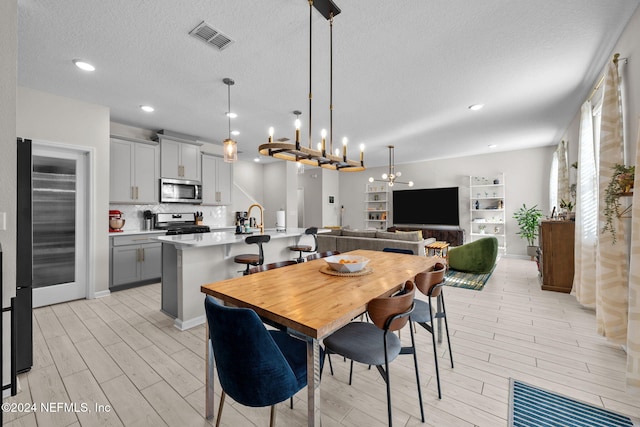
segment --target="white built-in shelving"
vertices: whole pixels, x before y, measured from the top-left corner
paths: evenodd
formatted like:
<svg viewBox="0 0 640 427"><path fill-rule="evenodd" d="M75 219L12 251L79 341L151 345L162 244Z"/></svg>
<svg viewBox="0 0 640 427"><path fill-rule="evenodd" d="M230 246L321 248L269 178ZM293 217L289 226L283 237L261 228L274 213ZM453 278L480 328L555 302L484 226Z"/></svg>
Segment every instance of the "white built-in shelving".
<svg viewBox="0 0 640 427"><path fill-rule="evenodd" d="M364 207L364 223L366 229L386 230L389 211L389 197L388 186L384 184L368 183L366 186L364 196L365 196Z"/></svg>
<svg viewBox="0 0 640 427"><path fill-rule="evenodd" d="M469 176L470 206L470 232L468 236L470 242L484 237L493 236L498 238L499 254L506 254L505 186L504 174L501 173L491 177Z"/></svg>

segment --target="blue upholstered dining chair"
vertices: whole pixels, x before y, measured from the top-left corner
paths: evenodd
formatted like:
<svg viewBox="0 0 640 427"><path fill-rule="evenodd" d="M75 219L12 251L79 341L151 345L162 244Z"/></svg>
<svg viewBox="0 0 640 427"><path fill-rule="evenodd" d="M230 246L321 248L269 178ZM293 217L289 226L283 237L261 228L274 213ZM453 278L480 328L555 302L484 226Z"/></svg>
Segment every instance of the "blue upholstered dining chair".
<svg viewBox="0 0 640 427"><path fill-rule="evenodd" d="M324 339L325 354L335 353L351 360L349 384L351 383L353 366L353 361L376 366L386 384L388 413L388 425L392 427L392 413L389 363L397 358L401 354L413 354L420 410L422 422L425 421L413 330L411 327L411 347L403 347L399 337L392 332L402 329L408 322L414 307L415 286L412 281L407 281L403 290L394 296L376 298L370 301L367 306L367 311L373 323L363 322L352 322L344 326Z"/></svg>
<svg viewBox="0 0 640 427"><path fill-rule="evenodd" d="M226 394L242 405L253 407L271 406L271 427L275 424L275 404L290 398L307 385L306 352L306 343L282 331L267 330L254 310L246 308L235 308L222 306L208 295L205 300L205 307L215 364L222 390L216 425L219 425Z"/></svg>
<svg viewBox="0 0 640 427"><path fill-rule="evenodd" d="M452 369L454 365L451 348L446 311L442 289L445 283L445 278L446 266L441 263L436 263L432 270L419 273L415 278L415 284L419 291L428 297L427 301L416 299L414 310L411 314L411 321L420 325L431 334L438 391L438 396L441 400L441 390L435 332L434 321L440 318L444 319L449 355ZM438 303L436 307L433 306L433 299Z"/></svg>
<svg viewBox="0 0 640 427"><path fill-rule="evenodd" d="M408 249L395 248L389 247L385 247L384 249L383 247L383 252L398 253L405 254L414 255L414 252L412 250Z"/></svg>

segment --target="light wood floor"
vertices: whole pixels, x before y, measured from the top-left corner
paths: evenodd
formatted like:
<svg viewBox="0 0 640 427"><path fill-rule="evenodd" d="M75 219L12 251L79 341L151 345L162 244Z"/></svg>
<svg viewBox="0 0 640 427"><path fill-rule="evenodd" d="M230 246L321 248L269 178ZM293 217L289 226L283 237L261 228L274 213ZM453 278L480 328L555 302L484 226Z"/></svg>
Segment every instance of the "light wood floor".
<svg viewBox="0 0 640 427"><path fill-rule="evenodd" d="M445 288L455 367L451 369L445 345L438 350L443 392L442 400L437 399L430 335L418 328L419 358L427 424L420 423L412 358L402 355L390 365L394 422L395 426L503 426L507 424L509 377L514 378L640 419L640 401L624 392L625 353L595 333L594 312L580 307L571 295L539 290L535 262L503 258L483 291ZM98 300L81 300L34 310L34 368L20 377L21 393L3 402L37 403L37 413L3 413L4 426L96 426L100 425L153 426L210 426L204 418L204 325L182 333L172 326L172 320L160 312L160 285L156 284L118 292ZM321 385L323 426L386 426L386 399L384 383L376 370L356 365L353 386L347 385L349 364L334 356L335 377L325 370ZM225 407L222 424L226 426L268 426L268 408L249 408L230 402ZM293 411L284 403L278 406L278 426L306 426L306 388L297 395ZM71 402L77 404L78 412L43 413L39 405L44 402ZM110 406L111 412L95 412L95 404ZM82 412L82 403L88 405L89 412ZM401 337L406 341L409 335L406 330Z"/></svg>

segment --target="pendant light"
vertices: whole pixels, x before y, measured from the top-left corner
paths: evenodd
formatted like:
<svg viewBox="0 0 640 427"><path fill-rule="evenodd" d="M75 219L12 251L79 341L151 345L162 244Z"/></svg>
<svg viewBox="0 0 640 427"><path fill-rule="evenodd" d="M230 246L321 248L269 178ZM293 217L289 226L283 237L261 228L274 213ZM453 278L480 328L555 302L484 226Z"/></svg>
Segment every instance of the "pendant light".
<svg viewBox="0 0 640 427"><path fill-rule="evenodd" d="M231 121L232 115L230 105L231 105L230 98L230 90L231 86L235 84L234 80L230 78L224 78L222 82L228 86L228 107L227 111L228 123L228 138L223 141L224 155L224 162L233 162L237 161L237 142L231 138Z"/></svg>
<svg viewBox="0 0 640 427"><path fill-rule="evenodd" d="M343 139L342 156L338 147L333 153L333 115L332 94L333 84L332 79L333 57L332 52L333 42L332 38L333 20L341 11L337 5L331 0L308 0L309 6L309 124L309 138L308 147L302 146L300 142L300 126L297 120L295 143L279 142L273 142L273 127L269 131L269 143L259 145L260 154L298 163L340 171L354 172L365 170L363 158L364 145L360 144L360 161L348 159L347 152L346 138ZM313 10L314 6L330 23L330 49L331 53L330 66L330 126L328 151L326 145L326 130L322 134L322 142L317 149L312 146L312 116L311 112L312 90L312 34Z"/></svg>
<svg viewBox="0 0 640 427"><path fill-rule="evenodd" d="M375 179L372 177L369 178L369 182L373 182L375 181L382 182L386 182L389 187L393 187L395 183L401 184L405 184L411 187L414 185L413 181L406 182L398 181L397 182L397 178L401 176L401 172L396 172L394 162L394 145L389 145L389 160L388 173L383 173L381 177L383 179Z"/></svg>

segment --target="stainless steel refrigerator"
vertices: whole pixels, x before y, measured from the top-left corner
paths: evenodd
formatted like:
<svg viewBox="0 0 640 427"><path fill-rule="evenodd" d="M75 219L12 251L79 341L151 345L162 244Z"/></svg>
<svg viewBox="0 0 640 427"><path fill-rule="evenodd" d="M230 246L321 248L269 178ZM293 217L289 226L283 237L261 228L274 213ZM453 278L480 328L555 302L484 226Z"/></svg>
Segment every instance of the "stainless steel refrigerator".
<svg viewBox="0 0 640 427"><path fill-rule="evenodd" d="M33 364L33 336L32 313L32 298L33 270L32 266L33 254L33 245L32 168L32 140L18 138L17 163L17 225L16 248L16 292L14 312L16 339L14 348L17 373L29 371Z"/></svg>

